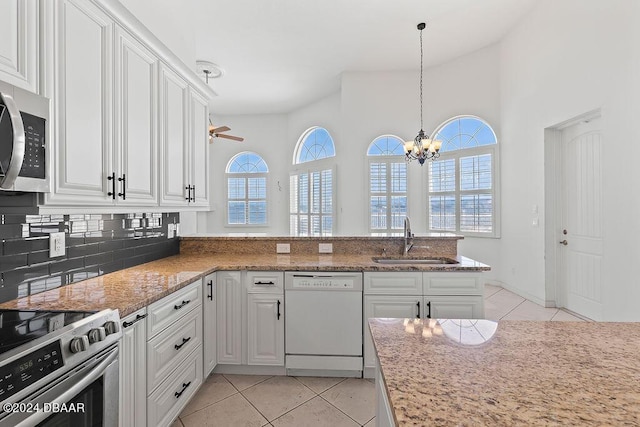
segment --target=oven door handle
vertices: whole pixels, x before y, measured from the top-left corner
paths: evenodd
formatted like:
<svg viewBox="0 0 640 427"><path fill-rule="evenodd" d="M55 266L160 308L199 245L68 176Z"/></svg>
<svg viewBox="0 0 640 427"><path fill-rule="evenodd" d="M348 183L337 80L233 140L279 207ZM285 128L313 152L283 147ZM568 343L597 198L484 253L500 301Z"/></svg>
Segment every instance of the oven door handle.
<svg viewBox="0 0 640 427"><path fill-rule="evenodd" d="M105 373L108 368L113 362L117 361L119 353L117 347L114 350L80 380L64 392L51 402L60 404L68 402L85 388ZM47 418L52 415L52 412L46 412L39 410L17 425L16 427L24 427L36 425Z"/></svg>
<svg viewBox="0 0 640 427"><path fill-rule="evenodd" d="M12 96L0 92L0 100L3 101L11 121L13 131L12 152L8 167L5 173L4 178L0 179L0 188L7 189L12 189L22 167L25 151L25 135L23 122L18 108Z"/></svg>

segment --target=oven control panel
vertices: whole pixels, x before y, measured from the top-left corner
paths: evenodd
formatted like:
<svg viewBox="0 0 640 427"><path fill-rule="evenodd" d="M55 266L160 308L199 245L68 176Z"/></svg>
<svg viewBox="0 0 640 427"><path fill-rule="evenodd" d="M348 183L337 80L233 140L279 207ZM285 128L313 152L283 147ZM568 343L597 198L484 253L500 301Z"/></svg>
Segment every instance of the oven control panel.
<svg viewBox="0 0 640 427"><path fill-rule="evenodd" d="M0 368L0 401L3 401L60 368L64 365L60 340L58 340L38 349L27 355L17 359Z"/></svg>

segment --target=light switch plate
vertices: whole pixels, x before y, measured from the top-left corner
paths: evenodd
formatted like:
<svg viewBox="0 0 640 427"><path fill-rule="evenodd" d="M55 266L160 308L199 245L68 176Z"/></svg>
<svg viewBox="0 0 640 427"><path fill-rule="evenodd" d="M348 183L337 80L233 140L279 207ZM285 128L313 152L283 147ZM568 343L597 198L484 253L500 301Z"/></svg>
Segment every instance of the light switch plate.
<svg viewBox="0 0 640 427"><path fill-rule="evenodd" d="M290 244L288 243L277 243L276 247L276 251L278 254L282 254L286 253L286 254L290 253Z"/></svg>
<svg viewBox="0 0 640 427"><path fill-rule="evenodd" d="M49 258L64 256L66 251L65 238L65 232L56 232L54 233L50 233L49 246Z"/></svg>
<svg viewBox="0 0 640 427"><path fill-rule="evenodd" d="M329 254L333 252L332 243L319 243L318 247L319 253L324 254Z"/></svg>

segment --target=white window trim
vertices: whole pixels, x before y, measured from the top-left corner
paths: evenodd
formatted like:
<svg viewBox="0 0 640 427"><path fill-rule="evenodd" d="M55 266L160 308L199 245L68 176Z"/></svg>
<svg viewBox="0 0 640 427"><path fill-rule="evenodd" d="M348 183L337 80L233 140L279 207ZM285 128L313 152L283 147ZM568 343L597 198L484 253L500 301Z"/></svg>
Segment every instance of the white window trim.
<svg viewBox="0 0 640 427"><path fill-rule="evenodd" d="M371 215L372 215L370 199L372 195L370 175L371 163L387 163L387 189L391 183L391 171L390 164L393 163L407 162L403 156L393 155L367 155L368 161L366 170L367 194L367 210L366 208L367 215L366 220L368 225L369 235L386 233L388 235L393 235L398 234L392 229L388 228L385 230L371 228ZM409 200L410 178L409 170L407 168L407 191L404 193L407 198L407 216L410 216ZM390 208L387 212L387 224L391 225L391 211ZM392 193L388 191L385 193L389 206ZM400 235L402 234L402 229L398 230Z"/></svg>
<svg viewBox="0 0 640 427"><path fill-rule="evenodd" d="M302 174L310 174L316 172L321 172L325 170L331 170L332 176L332 228L330 234L321 234L321 236L335 236L337 228L337 212L336 208L337 180L337 170L334 157L329 157L318 160L293 165L294 169L290 171L290 178ZM290 203L291 197L291 185L289 185L289 198L287 222L290 233L293 236L301 236L298 232L292 233L290 223L291 215L306 215L311 216L311 213L303 214L291 212L291 207ZM309 200L309 207L311 202Z"/></svg>
<svg viewBox="0 0 640 427"><path fill-rule="evenodd" d="M456 202L456 230L450 232L461 235L471 237L494 238L500 238L500 230L501 226L500 213L501 209L500 190L499 144L488 145L445 152L441 153L439 158L434 162L450 159L455 159L455 170L456 182L454 191L446 192L435 192L434 195L454 195ZM491 190L493 207L492 226L492 233L460 231L460 194L472 194L487 193L487 190L474 190L460 191L460 166L459 158L464 157L476 156L484 154L492 154L492 186ZM431 181L431 174L429 167L426 175L426 186L427 228L433 232L448 232L446 231L430 229L430 208L429 197L432 193L429 190L429 185ZM473 116L462 116L465 117L475 117ZM451 118L448 122L456 118Z"/></svg>
<svg viewBox="0 0 640 427"><path fill-rule="evenodd" d="M264 173L230 173L225 173L226 177L225 186L226 194L224 210L225 210L225 228L262 228L270 226L270 205L269 201L270 197L269 182L268 172ZM266 219L265 223L259 224L251 224L247 223L243 224L229 224L229 201L245 201L248 205L249 201L262 200L260 199L249 199L248 192L247 181L245 181L245 199L229 199L228 194L228 178L260 178L265 177L266 195L265 199L266 207L265 211Z"/></svg>

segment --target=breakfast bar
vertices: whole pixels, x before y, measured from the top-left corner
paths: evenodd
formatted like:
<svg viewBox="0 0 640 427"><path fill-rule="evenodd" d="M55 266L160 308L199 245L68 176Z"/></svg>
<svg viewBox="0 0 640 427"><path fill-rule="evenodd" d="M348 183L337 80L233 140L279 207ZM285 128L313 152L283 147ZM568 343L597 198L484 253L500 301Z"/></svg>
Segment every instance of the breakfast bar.
<svg viewBox="0 0 640 427"><path fill-rule="evenodd" d="M639 425L640 419L640 323L551 322L517 321L406 319L370 319L369 323L378 359L376 382L378 397L377 417L379 425L505 425Z"/></svg>

